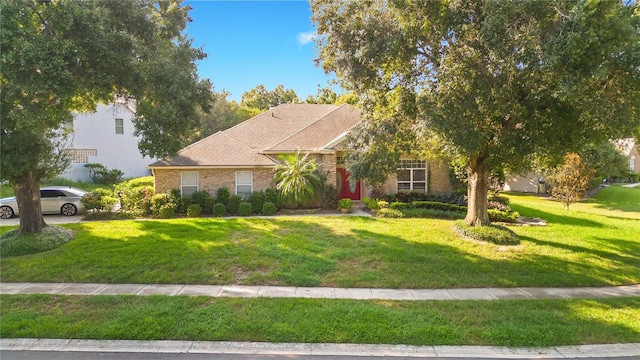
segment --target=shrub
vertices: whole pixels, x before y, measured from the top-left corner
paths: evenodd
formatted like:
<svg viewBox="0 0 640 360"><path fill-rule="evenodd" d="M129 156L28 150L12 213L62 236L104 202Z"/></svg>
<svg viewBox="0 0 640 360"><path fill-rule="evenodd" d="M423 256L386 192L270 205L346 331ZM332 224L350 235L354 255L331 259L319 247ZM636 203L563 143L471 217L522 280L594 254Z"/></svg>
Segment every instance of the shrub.
<svg viewBox="0 0 640 360"><path fill-rule="evenodd" d="M238 211L238 215L243 216L248 216L252 214L252 206L250 202L241 202L239 205Z"/></svg>
<svg viewBox="0 0 640 360"><path fill-rule="evenodd" d="M378 217L389 218L402 218L406 216L399 210L388 208L380 208L382 209L378 210L377 215Z"/></svg>
<svg viewBox="0 0 640 360"><path fill-rule="evenodd" d="M151 176L128 180L120 183L115 186L116 193L120 194L122 199L122 210L129 212L134 216L147 216L151 215L151 201L154 194L153 181L153 177Z"/></svg>
<svg viewBox="0 0 640 360"><path fill-rule="evenodd" d="M411 204L413 208L424 209L431 209L445 211L450 211L467 212L467 207L454 204L435 201L417 201Z"/></svg>
<svg viewBox="0 0 640 360"><path fill-rule="evenodd" d="M203 208L203 212L206 214L212 214L213 212L213 207L215 203L215 198L211 196L210 196L205 199L205 207Z"/></svg>
<svg viewBox="0 0 640 360"><path fill-rule="evenodd" d="M325 184L322 195L322 200L324 208L329 209L336 209L338 206L338 194L337 190L335 186L331 184Z"/></svg>
<svg viewBox="0 0 640 360"><path fill-rule="evenodd" d="M84 195L81 199L81 201L84 206L86 210L102 211L105 210L110 211L114 208L112 207L120 200L112 196L113 192L110 190L102 188L98 188Z"/></svg>
<svg viewBox="0 0 640 360"><path fill-rule="evenodd" d="M159 218L166 219L172 218L175 216L176 210L177 207L175 203L166 203L161 206L158 210L157 215Z"/></svg>
<svg viewBox="0 0 640 360"><path fill-rule="evenodd" d="M404 202L397 201L389 204L389 208L397 210L407 209L411 206L409 204Z"/></svg>
<svg viewBox="0 0 640 360"><path fill-rule="evenodd" d="M503 226L492 225L486 226L470 226L462 220L459 220L454 223L454 227L457 233L464 237L472 238L473 239L493 243L499 245L518 245L520 241L517 235L511 230Z"/></svg>
<svg viewBox="0 0 640 360"><path fill-rule="evenodd" d="M499 222L516 223L520 215L519 213L510 209L504 211L496 209L489 209L488 211L489 219L493 222Z"/></svg>
<svg viewBox="0 0 640 360"><path fill-rule="evenodd" d="M462 219L465 217L465 213L457 211L452 211L436 209L424 208L413 208L411 209L405 209L400 211L406 216L404 217L413 218L430 218L453 219Z"/></svg>
<svg viewBox="0 0 640 360"><path fill-rule="evenodd" d="M241 205L242 200L241 196L237 195L231 195L229 200L228 209L229 213L234 214L238 214L240 203Z"/></svg>
<svg viewBox="0 0 640 360"><path fill-rule="evenodd" d="M230 197L231 196L229 188L225 187L220 187L216 192L215 202L224 204L226 207L229 203Z"/></svg>
<svg viewBox="0 0 640 360"><path fill-rule="evenodd" d="M190 195L192 204L196 204L200 205L201 209L205 212L207 199L211 198L211 196L208 192L203 190L198 190L200 191L196 191Z"/></svg>
<svg viewBox="0 0 640 360"><path fill-rule="evenodd" d="M188 206L187 211L187 217L193 218L191 217L197 217L201 214L202 210L202 207L198 204L192 204Z"/></svg>
<svg viewBox="0 0 640 360"><path fill-rule="evenodd" d="M268 216L275 215L277 212L277 208L275 204L271 202L265 202L263 205L262 210L262 214Z"/></svg>
<svg viewBox="0 0 640 360"><path fill-rule="evenodd" d="M347 198L343 198L338 201L338 209L351 209L353 206L353 202L351 199Z"/></svg>
<svg viewBox="0 0 640 360"><path fill-rule="evenodd" d="M488 199L488 201L493 202L498 202L505 205L509 205L509 198L505 196L490 196Z"/></svg>
<svg viewBox="0 0 640 360"><path fill-rule="evenodd" d="M101 164L97 163L88 163L83 166L89 169L89 175L93 182L99 184L110 185L115 184L122 181L123 172L117 169L108 169Z"/></svg>
<svg viewBox="0 0 640 360"><path fill-rule="evenodd" d="M377 202L379 209L384 209L389 207L389 202L382 200L380 200Z"/></svg>
<svg viewBox="0 0 640 360"><path fill-rule="evenodd" d="M493 209L501 211L506 211L510 210L509 206L502 203L501 202L493 201L489 200L491 201L488 201L488 208L489 210Z"/></svg>
<svg viewBox="0 0 640 360"><path fill-rule="evenodd" d="M265 189L265 202L269 202L273 203L277 208L280 201L280 194L277 189L272 188L269 188Z"/></svg>
<svg viewBox="0 0 640 360"><path fill-rule="evenodd" d="M38 253L51 250L65 244L74 238L71 230L58 226L48 226L43 228L40 233L32 234L20 234L19 229L10 230L0 236L0 257L10 257Z"/></svg>
<svg viewBox="0 0 640 360"><path fill-rule="evenodd" d="M178 200L177 207L177 212L181 214L186 214L189 207L192 203L191 198L190 196L184 196L186 197L182 197Z"/></svg>
<svg viewBox="0 0 640 360"><path fill-rule="evenodd" d="M220 217L224 216L226 209L225 205L222 203L217 203L213 205L213 207L212 212L215 217Z"/></svg>
<svg viewBox="0 0 640 360"><path fill-rule="evenodd" d="M369 198L366 197L362 199L362 201L368 209L372 210L376 210L379 209L378 201L370 198Z"/></svg>
<svg viewBox="0 0 640 360"><path fill-rule="evenodd" d="M264 192L260 191L256 192L252 192L250 195L249 193L248 202L250 202L252 206L252 212L253 214L257 214L261 212L263 205L265 201L265 196Z"/></svg>

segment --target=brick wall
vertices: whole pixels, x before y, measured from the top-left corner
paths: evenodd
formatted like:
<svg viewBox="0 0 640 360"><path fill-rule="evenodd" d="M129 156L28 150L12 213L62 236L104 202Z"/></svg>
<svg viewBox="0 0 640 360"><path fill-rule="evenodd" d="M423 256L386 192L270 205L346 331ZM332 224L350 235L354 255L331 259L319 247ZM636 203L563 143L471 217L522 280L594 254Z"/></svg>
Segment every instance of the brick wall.
<svg viewBox="0 0 640 360"><path fill-rule="evenodd" d="M199 190L203 190L208 192L214 197L219 188L224 187L228 187L233 195L235 193L235 171L252 171L253 179L253 187L254 191L262 191L271 186L274 172L272 168L248 168L246 169L197 169ZM196 171L196 169L192 170L156 169L154 172L154 184L156 193L165 192L175 188L180 190L181 184L181 171Z"/></svg>
<svg viewBox="0 0 640 360"><path fill-rule="evenodd" d="M428 191L431 193L440 193L449 192L453 190L452 186L449 179L449 167L444 163L436 161L430 161L428 164L430 176L430 181ZM381 186L381 190L386 194L393 194L397 193L397 177L395 174L391 174L385 183ZM370 196L370 192L372 189L369 185L367 188L366 196Z"/></svg>

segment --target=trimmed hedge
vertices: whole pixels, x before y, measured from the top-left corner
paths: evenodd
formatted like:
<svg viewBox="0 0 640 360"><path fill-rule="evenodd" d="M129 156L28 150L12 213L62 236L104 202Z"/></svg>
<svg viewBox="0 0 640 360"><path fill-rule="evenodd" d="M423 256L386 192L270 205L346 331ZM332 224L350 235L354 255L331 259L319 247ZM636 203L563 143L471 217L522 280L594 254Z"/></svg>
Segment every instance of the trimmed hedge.
<svg viewBox="0 0 640 360"><path fill-rule="evenodd" d="M238 211L238 215L241 216L248 216L252 214L252 204L249 202L241 202L239 205Z"/></svg>
<svg viewBox="0 0 640 360"><path fill-rule="evenodd" d="M262 214L268 216L275 215L277 212L277 208L275 204L271 202L265 202L263 205L262 210Z"/></svg>
<svg viewBox="0 0 640 360"><path fill-rule="evenodd" d="M431 209L445 211L451 211L466 212L468 207L454 204L441 202L431 201L416 201L412 203L412 208L425 209Z"/></svg>
<svg viewBox="0 0 640 360"><path fill-rule="evenodd" d="M187 217L197 217L201 214L202 210L202 207L198 204L191 204L187 209Z"/></svg>
<svg viewBox="0 0 640 360"><path fill-rule="evenodd" d="M497 222L516 223L520 215L517 211L514 211L510 209L503 211L496 209L489 209L488 211L489 219L493 222Z"/></svg>
<svg viewBox="0 0 640 360"><path fill-rule="evenodd" d="M454 211L449 211L436 209L414 208L412 209L406 209L401 211L406 217L413 218L430 218L453 219L462 219L466 216L464 212Z"/></svg>
<svg viewBox="0 0 640 360"><path fill-rule="evenodd" d="M226 210L226 206L222 203L217 203L213 205L213 207L212 212L215 217L220 217L224 216Z"/></svg>
<svg viewBox="0 0 640 360"><path fill-rule="evenodd" d="M377 215L378 217L387 218L404 218L405 214L401 211L396 209L387 208L383 208L379 210L378 209Z"/></svg>

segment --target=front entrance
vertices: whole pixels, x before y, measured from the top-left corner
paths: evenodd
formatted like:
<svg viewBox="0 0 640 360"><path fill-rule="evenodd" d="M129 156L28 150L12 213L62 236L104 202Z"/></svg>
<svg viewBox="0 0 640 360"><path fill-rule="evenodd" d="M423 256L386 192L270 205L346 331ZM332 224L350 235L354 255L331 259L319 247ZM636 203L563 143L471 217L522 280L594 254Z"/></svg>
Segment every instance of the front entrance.
<svg viewBox="0 0 640 360"><path fill-rule="evenodd" d="M337 185L338 199L347 198L354 200L361 200L361 185L360 181L351 181L350 177L350 173L344 168L337 168L336 175Z"/></svg>

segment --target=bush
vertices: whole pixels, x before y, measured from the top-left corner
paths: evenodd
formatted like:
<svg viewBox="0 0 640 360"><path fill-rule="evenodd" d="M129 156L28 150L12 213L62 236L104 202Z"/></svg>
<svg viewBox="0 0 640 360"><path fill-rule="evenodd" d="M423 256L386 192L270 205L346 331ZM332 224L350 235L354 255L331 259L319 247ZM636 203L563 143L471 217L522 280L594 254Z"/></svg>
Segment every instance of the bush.
<svg viewBox="0 0 640 360"><path fill-rule="evenodd" d="M464 206L456 205L456 204L434 201L417 201L411 204L413 208L424 209L431 209L445 211L451 211L466 212L467 208Z"/></svg>
<svg viewBox="0 0 640 360"><path fill-rule="evenodd" d="M152 176L148 176L129 180L120 183L115 186L115 192L121 195L122 201L122 210L130 213L134 216L148 216L152 214L151 207L151 203L154 192Z"/></svg>
<svg viewBox="0 0 640 360"><path fill-rule="evenodd" d="M408 209L410 206L409 204L404 202L397 201L389 204L389 208L393 209L398 210Z"/></svg>
<svg viewBox="0 0 640 360"><path fill-rule="evenodd" d="M241 216L248 216L252 214L252 207L251 203L247 202L241 202L239 205L238 211L238 215Z"/></svg>
<svg viewBox="0 0 640 360"><path fill-rule="evenodd" d="M93 182L98 184L111 185L115 184L122 181L123 172L117 169L112 169L110 170L101 164L97 163L88 163L83 166L89 169L89 175Z"/></svg>
<svg viewBox="0 0 640 360"><path fill-rule="evenodd" d="M249 193L248 202L250 202L252 206L252 213L254 214L258 214L262 211L263 205L265 202L265 196L264 192L260 191L256 192L252 192L250 195Z"/></svg>
<svg viewBox="0 0 640 360"><path fill-rule="evenodd" d="M462 220L459 220L454 223L454 228L459 235L477 240L493 243L499 245L518 245L520 241L517 235L511 230L503 226L492 225L486 226L470 226Z"/></svg>
<svg viewBox="0 0 640 360"><path fill-rule="evenodd" d="M202 207L198 204L192 204L188 206L187 211L187 217L194 218L192 217L197 217L201 214L202 210Z"/></svg>
<svg viewBox="0 0 640 360"><path fill-rule="evenodd" d="M196 191L190 195L192 204L196 204L200 205L201 209L206 212L207 199L212 198L212 197L208 192L203 190L198 190L200 191Z"/></svg>
<svg viewBox="0 0 640 360"><path fill-rule="evenodd" d="M268 216L275 215L277 212L277 208L275 204L271 202L265 202L263 205L262 210L262 214Z"/></svg>
<svg viewBox="0 0 640 360"><path fill-rule="evenodd" d="M496 209L489 209L488 211L489 219L493 222L499 222L516 223L520 215L519 213L510 209L504 211Z"/></svg>
<svg viewBox="0 0 640 360"><path fill-rule="evenodd" d="M174 203L167 203L159 207L157 214L158 217L163 219L167 219L175 217L177 205Z"/></svg>
<svg viewBox="0 0 640 360"><path fill-rule="evenodd" d="M325 209L336 209L338 206L338 193L335 185L329 184L325 184L322 195L322 204Z"/></svg>
<svg viewBox="0 0 640 360"><path fill-rule="evenodd" d="M73 239L73 231L59 226L46 226L40 233L32 234L20 234L19 229L10 230L0 236L0 257L11 257L38 253L54 249L65 244Z"/></svg>
<svg viewBox="0 0 640 360"><path fill-rule="evenodd" d="M505 205L509 205L509 198L505 196L490 196L488 199L489 202L497 202Z"/></svg>
<svg viewBox="0 0 640 360"><path fill-rule="evenodd" d="M215 198L214 198L211 196L210 196L205 199L205 207L203 208L203 212L206 214L212 214L213 212L213 207L215 203Z"/></svg>
<svg viewBox="0 0 640 360"><path fill-rule="evenodd" d="M405 217L412 218L429 218L452 219L462 219L465 217L465 213L457 211L452 211L435 209L419 208L414 208L410 209L401 210Z"/></svg>
<svg viewBox="0 0 640 360"><path fill-rule="evenodd" d="M230 197L231 196L229 188L225 187L220 187L216 192L215 203L221 203L225 205L226 207L229 203Z"/></svg>
<svg viewBox="0 0 640 360"><path fill-rule="evenodd" d="M237 195L231 195L229 200L228 209L229 213L234 214L234 215L238 214L240 203L241 205L242 200L241 196Z"/></svg>
<svg viewBox="0 0 640 360"><path fill-rule="evenodd" d="M270 202L274 204L277 208L280 201L280 194L277 189L271 188L266 188L265 191L265 202Z"/></svg>
<svg viewBox="0 0 640 360"><path fill-rule="evenodd" d="M220 217L224 216L226 209L225 205L222 203L217 203L213 205L213 207L212 212L215 217Z"/></svg>
<svg viewBox="0 0 640 360"><path fill-rule="evenodd" d="M388 208L380 208L382 209L378 210L377 215L378 217L389 218L402 218L406 216L399 210Z"/></svg>
<svg viewBox="0 0 640 360"><path fill-rule="evenodd" d="M177 212L181 214L186 214L189 207L192 203L191 198L190 196L184 196L186 197L182 197L178 200L177 207Z"/></svg>
<svg viewBox="0 0 640 360"><path fill-rule="evenodd" d="M372 210L376 210L379 209L378 201L367 197L366 197L362 199L362 201L368 209Z"/></svg>
<svg viewBox="0 0 640 360"><path fill-rule="evenodd" d="M380 209L384 209L389 207L389 202L383 200L379 200L378 202L377 200L378 208Z"/></svg>
<svg viewBox="0 0 640 360"><path fill-rule="evenodd" d="M347 198L343 198L338 201L338 209L351 209L353 206L353 202L351 199Z"/></svg>
<svg viewBox="0 0 640 360"><path fill-rule="evenodd" d="M84 206L86 210L102 211L104 210L111 211L113 210L113 206L119 202L119 199L114 197L112 191L107 189L102 188L98 188L86 194L81 198L81 202Z"/></svg>

